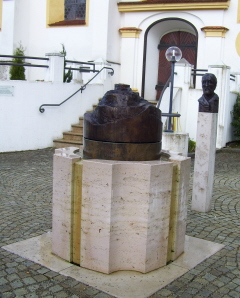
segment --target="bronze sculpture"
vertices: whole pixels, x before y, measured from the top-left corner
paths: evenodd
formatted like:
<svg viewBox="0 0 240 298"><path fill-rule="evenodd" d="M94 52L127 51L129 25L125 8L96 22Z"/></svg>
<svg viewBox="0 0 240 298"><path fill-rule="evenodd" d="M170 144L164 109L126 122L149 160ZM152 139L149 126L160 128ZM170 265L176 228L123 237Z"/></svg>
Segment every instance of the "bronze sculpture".
<svg viewBox="0 0 240 298"><path fill-rule="evenodd" d="M217 94L214 93L215 88L216 90L217 83L217 79L215 75L210 73L206 73L202 78L202 84L203 94L201 98L200 97L198 101L199 103L199 112L216 113L218 113L219 98Z"/></svg>
<svg viewBox="0 0 240 298"><path fill-rule="evenodd" d="M84 136L83 157L87 158L130 161L155 160L160 158L161 148L162 127L161 116L161 111L153 105L139 96L138 92L133 92L128 84L116 84L115 89L107 92L103 97L94 111L90 113L85 113L84 118Z"/></svg>

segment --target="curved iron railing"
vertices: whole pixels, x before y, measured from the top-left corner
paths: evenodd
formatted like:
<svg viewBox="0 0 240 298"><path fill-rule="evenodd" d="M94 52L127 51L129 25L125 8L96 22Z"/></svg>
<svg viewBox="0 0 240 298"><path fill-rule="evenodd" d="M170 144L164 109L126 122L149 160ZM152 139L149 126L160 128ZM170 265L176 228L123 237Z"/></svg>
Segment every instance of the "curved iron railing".
<svg viewBox="0 0 240 298"><path fill-rule="evenodd" d="M56 107L60 106L71 98L80 91L81 91L81 94L83 90L85 90L87 85L103 70L106 69L108 69L112 71L108 73L112 76L113 76L114 72L113 68L108 67L104 67L100 70L96 72L98 73L92 77L89 81L70 96L66 99L60 103L58 104L43 104L39 107L39 111L42 113L46 110L43 107L49 106Z"/></svg>

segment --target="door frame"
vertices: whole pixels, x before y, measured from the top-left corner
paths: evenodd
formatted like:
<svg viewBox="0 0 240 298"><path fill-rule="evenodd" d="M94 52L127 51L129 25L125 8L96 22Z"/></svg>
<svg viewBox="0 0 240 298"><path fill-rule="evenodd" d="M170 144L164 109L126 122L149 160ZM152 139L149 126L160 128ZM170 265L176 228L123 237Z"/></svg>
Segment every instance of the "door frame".
<svg viewBox="0 0 240 298"><path fill-rule="evenodd" d="M158 20L151 24L146 30L144 35L144 39L143 58L142 77L142 84L141 91L141 95L144 99L145 88L146 72L146 64L147 52L147 48L148 34L151 29L157 24L162 22L171 21L178 21L186 23L193 29L196 35L196 41L197 45L196 50L196 65L197 63L198 45L198 32L194 25L188 21L184 19L178 18L163 18L165 19ZM175 29L170 31L177 31L180 29L178 28ZM168 33L167 30L166 33ZM159 40L158 41L159 43ZM158 61L157 62L158 64Z"/></svg>

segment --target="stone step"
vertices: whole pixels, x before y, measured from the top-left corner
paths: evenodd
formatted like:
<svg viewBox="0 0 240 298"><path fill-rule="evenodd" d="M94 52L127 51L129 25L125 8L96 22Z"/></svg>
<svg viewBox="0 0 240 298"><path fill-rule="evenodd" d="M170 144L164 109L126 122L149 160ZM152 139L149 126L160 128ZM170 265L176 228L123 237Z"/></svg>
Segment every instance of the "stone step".
<svg viewBox="0 0 240 298"><path fill-rule="evenodd" d="M83 117L79 117L79 123L77 124L82 125L83 125L84 121L83 122L84 118Z"/></svg>
<svg viewBox="0 0 240 298"><path fill-rule="evenodd" d="M83 132L83 125L81 124L73 124L72 126L71 124L72 130L72 132L74 132L82 134Z"/></svg>
<svg viewBox="0 0 240 298"><path fill-rule="evenodd" d="M69 132L64 132L63 134L63 138L61 139L57 139L53 141L55 149L56 148L73 147L77 147L81 148L83 143L83 127L84 119L83 117L79 117L79 123L77 124L73 124L72 126L72 130ZM157 104L157 101L148 101L155 105ZM95 109L97 105L95 105L94 104L93 109ZM91 112L93 111L88 111Z"/></svg>
<svg viewBox="0 0 240 298"><path fill-rule="evenodd" d="M78 141L73 141L75 140L70 141L65 139L58 139L53 141L54 143L54 148L58 148L71 147L77 147L81 149L82 149L82 144L83 146L82 142Z"/></svg>
<svg viewBox="0 0 240 298"><path fill-rule="evenodd" d="M82 142L83 138L83 134L81 133L74 132L70 131L71 132L64 132L63 135L63 139L70 141L78 141Z"/></svg>

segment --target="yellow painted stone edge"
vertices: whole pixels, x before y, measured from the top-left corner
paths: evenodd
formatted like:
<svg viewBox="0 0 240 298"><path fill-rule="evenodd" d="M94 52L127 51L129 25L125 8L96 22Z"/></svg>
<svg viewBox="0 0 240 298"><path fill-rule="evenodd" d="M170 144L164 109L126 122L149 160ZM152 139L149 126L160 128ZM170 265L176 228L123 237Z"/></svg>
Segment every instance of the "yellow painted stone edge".
<svg viewBox="0 0 240 298"><path fill-rule="evenodd" d="M236 39L236 45L235 43L236 47L236 50L239 56L240 56L240 32L239 32Z"/></svg>
<svg viewBox="0 0 240 298"><path fill-rule="evenodd" d="M119 31L121 33L121 37L124 38L139 38L139 36L142 30L138 28L120 28Z"/></svg>
<svg viewBox="0 0 240 298"><path fill-rule="evenodd" d="M46 25L49 29L50 26L49 25L54 23L59 22L64 20L64 0L47 0L46 5ZM84 25L75 25L83 27L88 25L89 17L89 0L86 0L86 16L85 20L86 24Z"/></svg>
<svg viewBox="0 0 240 298"><path fill-rule="evenodd" d="M237 23L240 23L240 0L238 0L238 10L237 19Z"/></svg>
<svg viewBox="0 0 240 298"><path fill-rule="evenodd" d="M133 92L138 92L138 88L131 88Z"/></svg>
<svg viewBox="0 0 240 298"><path fill-rule="evenodd" d="M80 265L80 256L81 240L80 236L81 232L81 216L82 194L82 171L83 169L82 160L81 160L73 164L73 184L72 191L73 189L72 198L72 242L72 259L73 263Z"/></svg>
<svg viewBox="0 0 240 298"><path fill-rule="evenodd" d="M214 9L221 10L225 10L229 8L230 2L229 0L228 2L224 3L220 2L210 3L173 3L147 4L135 5L128 4L124 4L118 3L118 8L119 12L127 12L148 11L162 11L183 10L210 10Z"/></svg>
<svg viewBox="0 0 240 298"><path fill-rule="evenodd" d="M205 37L220 37L225 38L225 35L228 30L227 28L206 29L202 28L204 29L201 30L205 32Z"/></svg>
<svg viewBox="0 0 240 298"><path fill-rule="evenodd" d="M64 0L47 0L47 12L46 16L47 26L50 24L57 23L55 22L63 21L64 19Z"/></svg>

